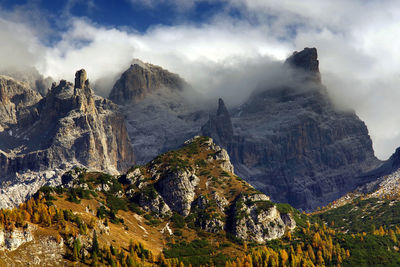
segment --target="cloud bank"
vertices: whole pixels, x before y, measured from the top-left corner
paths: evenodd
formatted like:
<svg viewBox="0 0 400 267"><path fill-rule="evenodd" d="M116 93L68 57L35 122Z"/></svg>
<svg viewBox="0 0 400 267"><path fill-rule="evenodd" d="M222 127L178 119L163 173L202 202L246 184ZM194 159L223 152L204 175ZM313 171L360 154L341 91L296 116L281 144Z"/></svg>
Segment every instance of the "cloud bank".
<svg viewBox="0 0 400 267"><path fill-rule="evenodd" d="M2 37L0 49L0 69L19 66L34 66L45 76L50 76L57 80L62 79L73 80L74 71L84 67L100 95L106 96L119 74L128 67L133 58L159 65L181 75L197 90L213 97L223 96L232 106L248 95L260 81L269 78L272 83L277 64L295 51L308 47L318 47L322 79L333 99L344 108L352 108L367 123L377 156L385 160L400 144L400 122L399 111L400 91L398 87L400 80L400 38L400 7L397 1L329 0L325 1L311 0L300 1L288 0L232 0L228 1L198 0L185 1L177 0L167 2L183 13L195 9L198 4L204 2L210 3L221 2L225 6L205 22L199 23L181 20L172 26L155 25L143 33L128 27L112 27L96 24L87 19L69 16L64 18L64 31L59 34L57 41L47 44L45 35L52 31L46 23L41 23L46 27L35 27L24 15L27 11L0 12L0 33ZM133 6L138 5L151 9L166 3L166 0L151 0L141 1L131 0ZM44 16L31 14L32 18Z"/></svg>

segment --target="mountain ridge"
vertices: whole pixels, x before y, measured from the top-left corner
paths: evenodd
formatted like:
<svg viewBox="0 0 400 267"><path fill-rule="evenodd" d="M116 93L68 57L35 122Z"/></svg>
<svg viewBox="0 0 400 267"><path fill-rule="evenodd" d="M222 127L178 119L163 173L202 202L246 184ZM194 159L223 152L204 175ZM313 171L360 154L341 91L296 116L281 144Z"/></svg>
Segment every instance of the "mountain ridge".
<svg viewBox="0 0 400 267"><path fill-rule="evenodd" d="M20 102L21 97L11 97L12 101L17 101L21 107L7 126L0 134L1 138L0 147L0 174L2 178L2 190L0 197L2 206L13 205L23 201L26 196L34 193L34 190L47 183L60 183L59 176L67 168L77 165L81 165L100 170L108 170L115 173L119 170L124 170L134 160L134 156L126 129L124 119L117 106L110 101L94 95L87 79L85 70L76 72L76 84L74 85L63 80L58 85L54 83L45 97L41 97L37 94L36 100L25 105ZM21 95L26 96L33 92L29 87L17 87L23 89ZM1 106L6 107L14 104L3 96ZM15 82L13 80L10 85L4 84L3 89L9 92Z"/></svg>

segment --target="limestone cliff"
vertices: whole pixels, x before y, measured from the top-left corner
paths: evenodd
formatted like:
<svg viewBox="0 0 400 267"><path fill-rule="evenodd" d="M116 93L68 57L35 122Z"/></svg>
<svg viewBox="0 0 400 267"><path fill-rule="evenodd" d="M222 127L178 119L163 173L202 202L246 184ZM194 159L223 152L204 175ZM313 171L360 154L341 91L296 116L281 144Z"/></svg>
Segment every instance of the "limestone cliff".
<svg viewBox="0 0 400 267"><path fill-rule="evenodd" d="M8 76L0 76L0 132L9 131L11 126L16 124L22 120L29 120L33 119L36 115L34 112L32 113L26 111L26 108L35 104L41 99L41 96L35 91L31 89L27 83L20 82Z"/></svg>
<svg viewBox="0 0 400 267"><path fill-rule="evenodd" d="M110 100L118 104L136 103L145 98L149 94L160 89L162 87L168 88L173 90L182 91L187 84L178 75L165 70L158 66L142 62L139 60L135 60L128 70L123 73L120 78L115 84L109 96Z"/></svg>
<svg viewBox="0 0 400 267"><path fill-rule="evenodd" d="M202 134L211 136L227 149L237 172L256 188L269 195L276 201L289 203L296 207L304 209L314 209L331 201L351 190L357 185L368 181L359 176L382 164L375 157L366 125L352 112L337 111L330 100L325 87L321 84L316 49L309 48L293 54L285 63L293 69L297 82L283 87L272 88L254 93L246 103L231 112L233 116L221 115L220 110L226 108L220 100L217 114L212 116L202 129Z"/></svg>
<svg viewBox="0 0 400 267"><path fill-rule="evenodd" d="M105 170L112 172L123 171L134 162L134 156L123 118L117 106L110 101L94 95L91 89L84 70L80 70L76 74L75 85L62 80L58 85L54 84L46 96L42 98L35 92L11 80L2 86L2 94L1 103L6 110L15 111L14 113L1 112L10 119L3 124L4 130L0 132L0 174L3 184L3 190L0 196L3 206L23 200L25 196L34 192L33 190L53 177L57 177L57 173L70 166L79 165L94 169ZM52 175L47 173L43 175L43 173L51 169ZM15 188L8 185L16 183Z"/></svg>
<svg viewBox="0 0 400 267"><path fill-rule="evenodd" d="M109 98L114 102L120 105L122 111L126 119L128 132L137 157L137 162L141 164L146 163L159 154L177 147L185 141L198 133L201 126L207 121L208 113L200 106L202 97L195 97L196 92L190 88L184 80L177 75L154 65L135 60L131 67L123 73L112 89ZM190 100L186 96L190 94L192 99L196 99L196 103Z"/></svg>

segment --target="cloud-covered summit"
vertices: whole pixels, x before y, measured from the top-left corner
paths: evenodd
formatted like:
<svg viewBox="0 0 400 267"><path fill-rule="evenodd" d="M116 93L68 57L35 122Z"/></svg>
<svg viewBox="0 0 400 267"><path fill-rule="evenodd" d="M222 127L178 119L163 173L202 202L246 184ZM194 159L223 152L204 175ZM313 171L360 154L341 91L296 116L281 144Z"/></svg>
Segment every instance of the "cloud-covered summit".
<svg viewBox="0 0 400 267"><path fill-rule="evenodd" d="M110 19L102 21L94 20L94 13L105 12L103 1L91 1L89 6L79 0L73 0L61 10L51 11L51 7L43 5L47 1L32 1L16 6L7 5L4 0L0 2L0 33L2 37L0 52L2 69L21 66L35 66L44 76L50 76L57 80L63 78L73 80L71 73L84 67L88 72L100 95L106 95L121 72L129 66L133 57L158 65L182 75L196 90L214 97L224 96L228 104L235 104L247 96L260 81L273 82L277 66L294 51L317 46L323 83L327 85L330 94L342 108L354 108L357 113L367 124L374 142L374 147L379 157L387 158L400 143L400 123L398 103L400 99L399 85L400 53L399 27L400 7L397 1L361 0L350 1L282 0L278 1L244 0L218 1L208 0L174 1L154 0L138 1L134 0L124 1L133 13L141 11L143 17L131 18L132 23L111 24ZM157 9L167 6L175 11L177 19L163 18L152 24L148 20L144 32L135 26L147 15L164 13ZM117 10L108 16L118 16ZM129 12L125 7L121 14ZM159 21L169 21L165 25Z"/></svg>

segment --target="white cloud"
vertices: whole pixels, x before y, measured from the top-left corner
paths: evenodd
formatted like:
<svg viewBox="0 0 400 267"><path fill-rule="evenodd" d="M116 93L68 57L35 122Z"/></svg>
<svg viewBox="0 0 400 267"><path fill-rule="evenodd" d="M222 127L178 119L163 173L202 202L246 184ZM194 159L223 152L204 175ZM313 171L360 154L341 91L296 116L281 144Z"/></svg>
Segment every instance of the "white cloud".
<svg viewBox="0 0 400 267"><path fill-rule="evenodd" d="M200 25L182 23L172 26L155 26L143 34L130 30L103 27L78 18L70 18L66 22L70 29L62 34L61 41L49 48L40 44L40 29L32 28L21 15L21 11L5 18L0 12L0 33L9 41L0 48L1 63L27 64L32 63L44 74L53 76L57 79L65 78L72 80L74 71L83 67L87 69L90 78L104 95L111 87L118 74L129 65L131 59L135 57L164 67L180 74L199 90L215 96L221 95L234 103L236 99L245 97L261 77L266 76L276 60L282 60L294 50L299 50L306 46L318 48L323 81L328 87L330 93L342 107L353 107L369 128L377 155L386 159L400 143L400 123L399 110L400 94L398 88L400 77L400 6L397 1L361 0L305 0L301 1L289 0L231 0L224 1L226 6L207 22ZM135 5L143 5L155 9L159 3L169 4L182 11L194 8L196 4L207 0L143 0L129 0ZM240 16L230 18L228 10L240 10Z"/></svg>

